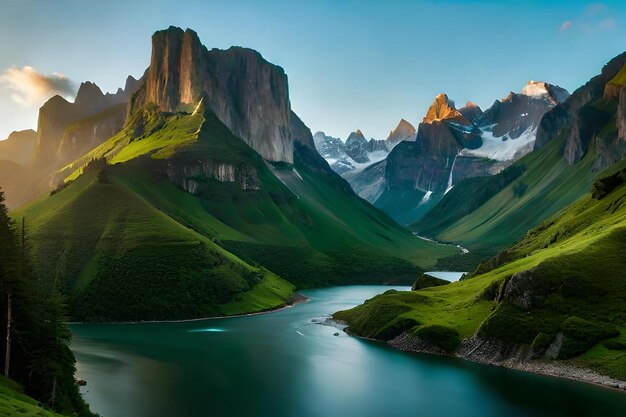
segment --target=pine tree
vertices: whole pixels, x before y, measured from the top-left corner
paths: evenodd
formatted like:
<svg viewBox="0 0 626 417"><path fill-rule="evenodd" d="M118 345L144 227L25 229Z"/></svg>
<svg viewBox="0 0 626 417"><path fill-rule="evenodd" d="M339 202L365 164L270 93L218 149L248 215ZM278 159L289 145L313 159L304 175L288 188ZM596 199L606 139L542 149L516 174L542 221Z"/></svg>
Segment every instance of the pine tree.
<svg viewBox="0 0 626 417"><path fill-rule="evenodd" d="M9 377L12 334L12 314L13 292L17 272L16 253L16 239L13 221L8 217L8 210L5 204L4 194L0 189L0 286L6 300L6 328L5 332L6 340L5 346L4 375Z"/></svg>

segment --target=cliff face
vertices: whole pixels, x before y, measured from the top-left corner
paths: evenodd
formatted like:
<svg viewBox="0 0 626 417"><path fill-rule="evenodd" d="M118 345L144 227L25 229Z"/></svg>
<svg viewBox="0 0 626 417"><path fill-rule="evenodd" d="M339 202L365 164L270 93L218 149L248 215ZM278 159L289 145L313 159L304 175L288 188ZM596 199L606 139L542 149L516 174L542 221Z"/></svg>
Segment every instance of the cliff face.
<svg viewBox="0 0 626 417"><path fill-rule="evenodd" d="M609 112L595 111L593 105L602 98L609 108L612 102L619 102L621 88L610 83L622 69L626 63L626 52L611 60L602 70L601 74L593 78L583 86L575 91L566 101L558 105L544 116L540 123L535 144L535 149L539 148L568 128L563 155L569 164L576 163L586 155L594 138L612 117ZM609 154L613 152L606 147L607 138L600 138L604 143L598 143L599 147L606 149L607 154L600 154L600 163L595 165L598 170L615 158ZM619 126L619 110L616 116L616 122Z"/></svg>
<svg viewBox="0 0 626 417"><path fill-rule="evenodd" d="M39 113L37 135L33 163L33 167L36 171L45 172L53 170L83 154L120 130L123 125L126 113L126 102L139 86L139 82L130 76L126 82L126 90L119 89L115 94L103 94L98 86L90 82L82 83L77 94L75 101L71 103L59 96L54 96L40 108Z"/></svg>
<svg viewBox="0 0 626 417"><path fill-rule="evenodd" d="M626 88L623 88L620 90L618 107L616 114L616 123L618 130L618 138L621 140L626 141Z"/></svg>
<svg viewBox="0 0 626 417"><path fill-rule="evenodd" d="M57 150L57 159L60 161L72 161L77 159L86 153L117 133L123 128L126 118L127 108L126 103L121 103L110 108L92 117L78 121L69 126L64 132Z"/></svg>
<svg viewBox="0 0 626 417"><path fill-rule="evenodd" d="M385 172L386 183L391 187L409 187L422 191L443 192L449 187L449 181L456 157L462 149L479 147L482 142L477 127L455 108L453 102L444 94L440 94L436 98L418 128L415 142L404 141L398 144L390 153L388 157Z"/></svg>
<svg viewBox="0 0 626 417"><path fill-rule="evenodd" d="M287 77L283 69L268 62L257 52L246 48L232 47L227 50L208 49L202 45L195 31L171 27L153 34L151 61L146 80L144 103L156 102L162 111L171 112L188 108L203 99L219 118L235 135L240 137L267 160L293 163L293 140L303 141L313 147L311 135L301 131L301 121L291 113L288 91Z"/></svg>

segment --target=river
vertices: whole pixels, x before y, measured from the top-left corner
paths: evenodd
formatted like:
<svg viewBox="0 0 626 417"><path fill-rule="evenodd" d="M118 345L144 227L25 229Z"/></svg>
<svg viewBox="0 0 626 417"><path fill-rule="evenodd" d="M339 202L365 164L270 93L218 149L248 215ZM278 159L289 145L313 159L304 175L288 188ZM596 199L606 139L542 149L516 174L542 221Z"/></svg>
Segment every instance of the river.
<svg viewBox="0 0 626 417"><path fill-rule="evenodd" d="M171 323L72 325L73 338L72 347L77 359L77 375L89 382L81 390L94 411L105 417L170 417L223 416L371 417L402 416L438 417L543 416L626 416L626 394L590 385L475 364L457 359L399 352L383 344L351 337L342 332L336 337L337 329L312 323L312 319L322 318L335 311L351 307L390 288L378 286L348 286L302 291L311 299L308 303L268 314L244 317Z"/></svg>

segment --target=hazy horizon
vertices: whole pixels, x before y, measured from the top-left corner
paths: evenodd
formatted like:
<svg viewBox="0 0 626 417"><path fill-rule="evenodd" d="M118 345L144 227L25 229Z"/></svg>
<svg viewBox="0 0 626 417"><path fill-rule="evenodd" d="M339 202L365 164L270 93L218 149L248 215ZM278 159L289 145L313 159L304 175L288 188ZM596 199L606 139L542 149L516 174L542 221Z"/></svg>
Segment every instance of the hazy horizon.
<svg viewBox="0 0 626 417"><path fill-rule="evenodd" d="M383 139L402 117L417 126L437 93L444 92L460 106L470 99L485 108L512 91L518 92L530 79L562 86L571 92L598 73L607 61L623 51L620 41L626 36L626 5L615 0L601 3L555 1L548 5L537 1L445 1L446 7L435 1L399 1L383 4L349 1L322 1L313 3L273 1L267 3L214 1L210 4L194 1L177 3L175 8L166 1L125 3L118 0L101 4L67 1L55 4L33 0L26 2L10 1L4 4L0 24L0 43L4 52L0 59L0 139L5 139L13 130L36 129L37 112L42 103L57 92L72 100L81 81L93 81L105 92L113 92L123 85L127 75L141 76L149 64L152 32L174 25L195 30L207 48L226 48L237 45L256 49L269 61L284 68L288 75L292 108L312 130L345 139L352 130L361 129L367 138ZM459 13L449 13L450 7Z"/></svg>

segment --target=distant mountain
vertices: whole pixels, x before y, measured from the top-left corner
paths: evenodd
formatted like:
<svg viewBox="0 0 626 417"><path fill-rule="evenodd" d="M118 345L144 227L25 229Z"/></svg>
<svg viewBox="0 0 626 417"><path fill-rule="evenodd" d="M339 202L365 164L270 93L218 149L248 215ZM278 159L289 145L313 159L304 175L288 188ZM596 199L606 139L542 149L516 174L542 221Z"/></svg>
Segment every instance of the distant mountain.
<svg viewBox="0 0 626 417"><path fill-rule="evenodd" d="M332 169L346 179L357 194L368 201L373 202L380 195L386 157L397 144L404 141L415 141L416 133L415 127L402 118L398 124L389 134L386 140L371 139L368 141L360 130L351 133L344 144L340 139L327 136L322 132L317 132L314 136L315 145L318 151L330 165Z"/></svg>
<svg viewBox="0 0 626 417"><path fill-rule="evenodd" d="M139 85L138 81L129 76L126 82L126 90L119 89L115 94L104 94L97 85L88 81L81 84L73 104L69 102L60 96L54 96L43 105L39 111L37 134L37 141L32 168L46 173L56 169L73 160L98 145L104 140L121 130L126 116L126 104Z"/></svg>
<svg viewBox="0 0 626 417"><path fill-rule="evenodd" d="M455 241L471 248L496 252L524 237L528 230L580 198L589 191L599 172L615 163L620 163L626 154L626 132L623 128L626 109L626 84L621 81L622 74L626 74L626 52L610 61L602 70L600 74L578 89L562 103L553 104L540 120L533 151L517 161L509 168L496 176L488 178L475 178L460 182L425 216L411 227L418 233L446 241Z"/></svg>
<svg viewBox="0 0 626 417"><path fill-rule="evenodd" d="M31 160L36 142L36 131L30 130L15 131L11 133L7 139L0 141L0 160L6 160L21 165L25 165Z"/></svg>
<svg viewBox="0 0 626 417"><path fill-rule="evenodd" d="M568 98L570 94L563 88L542 82L529 81L519 94L511 92L508 96L501 100L496 100L490 108L473 121L482 130L483 145L479 149L462 151L462 155L473 155L503 161L514 161L532 151L539 123L545 113Z"/></svg>
<svg viewBox="0 0 626 417"><path fill-rule="evenodd" d="M394 148L386 159L383 179L376 178L370 170L367 177L350 178L356 189L364 191L372 203L385 211L400 223L407 224L415 221L426 213L457 183L466 178L495 175L532 150L537 129L542 116L569 95L564 89L546 83L530 81L519 94L511 93L504 99L496 101L493 106L483 112L476 104L469 102L460 109L443 93L436 97L418 128L415 142L405 141Z"/></svg>
<svg viewBox="0 0 626 417"><path fill-rule="evenodd" d="M140 82L129 75L126 81L125 89L119 89L115 94L103 93L98 86L90 82L82 83L73 104L58 95L48 100L39 110L38 127L36 134L32 131L23 134L28 140L9 141L4 145L0 141L0 160L2 160L2 146L11 145L13 155L19 153L22 157L10 160L19 164L20 175L16 176L9 168L0 169L0 184L6 191L7 205L11 208L17 207L41 195L49 192L58 185L53 179L55 171L84 154L121 130L127 116L127 103L139 86Z"/></svg>
<svg viewBox="0 0 626 417"><path fill-rule="evenodd" d="M354 133L352 131L344 143L341 139L327 136L322 132L316 132L313 137L316 149L320 154L329 164L334 171L341 175L349 181L351 177L371 165L385 158L388 153L389 142L387 141L373 139L367 140L361 131L357 129Z"/></svg>
<svg viewBox="0 0 626 417"><path fill-rule="evenodd" d="M359 197L316 151L312 133L291 110L286 75L279 67L265 61L257 52L241 48L207 51L193 31L172 28L154 33L151 64L133 99L122 130L56 173L65 183L49 197L39 200L15 213L28 218L36 271L45 282L62 277L74 320L124 320L202 317L263 310L287 303L294 288L353 283L407 282L424 268L432 267L438 258L456 254L459 250L419 239ZM366 147L371 142L355 137L353 142ZM327 138L317 134L318 144ZM62 234L64 245L57 244Z"/></svg>
<svg viewBox="0 0 626 417"><path fill-rule="evenodd" d="M415 140L416 130L414 126L410 123L404 119L401 119L398 124L389 134L386 140L388 146L386 147L390 150L394 147L399 143L406 140Z"/></svg>

